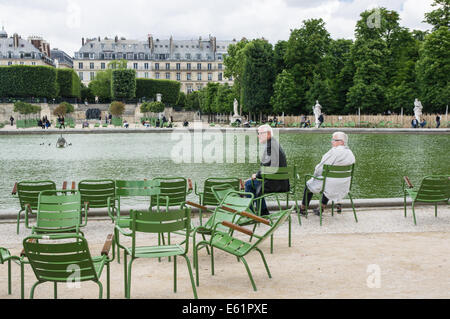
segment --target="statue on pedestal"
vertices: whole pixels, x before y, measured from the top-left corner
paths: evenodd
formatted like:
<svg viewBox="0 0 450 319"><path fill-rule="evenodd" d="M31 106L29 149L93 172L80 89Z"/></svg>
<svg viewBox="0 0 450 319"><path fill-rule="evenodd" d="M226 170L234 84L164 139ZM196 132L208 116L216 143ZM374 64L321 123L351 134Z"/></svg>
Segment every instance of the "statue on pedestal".
<svg viewBox="0 0 450 319"><path fill-rule="evenodd" d="M319 118L322 113L321 110L321 106L318 101L319 100L316 100L316 104L317 105L313 106L313 110L315 117L315 127L318 128L319 126Z"/></svg>
<svg viewBox="0 0 450 319"><path fill-rule="evenodd" d="M415 118L417 119L418 123L420 123L420 116L422 115L422 111L423 107L420 101L416 98L414 102L414 110L413 108Z"/></svg>
<svg viewBox="0 0 450 319"><path fill-rule="evenodd" d="M234 100L233 105L234 111L234 115L233 113L232 120L231 119L230 124L237 122L238 122L239 126L242 122L242 119L238 112L238 102L235 98Z"/></svg>

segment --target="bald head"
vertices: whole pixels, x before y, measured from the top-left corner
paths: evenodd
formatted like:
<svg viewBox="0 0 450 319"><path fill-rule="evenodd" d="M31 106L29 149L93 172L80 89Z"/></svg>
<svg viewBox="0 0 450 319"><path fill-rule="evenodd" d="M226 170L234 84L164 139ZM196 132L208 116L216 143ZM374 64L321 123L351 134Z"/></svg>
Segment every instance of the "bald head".
<svg viewBox="0 0 450 319"><path fill-rule="evenodd" d="M266 143L268 139L269 140L270 140L273 134L272 128L268 125L261 125L258 129L258 134L259 142L262 144Z"/></svg>
<svg viewBox="0 0 450 319"><path fill-rule="evenodd" d="M333 146L340 146L338 145L348 146L348 135L343 132L334 132L332 136Z"/></svg>

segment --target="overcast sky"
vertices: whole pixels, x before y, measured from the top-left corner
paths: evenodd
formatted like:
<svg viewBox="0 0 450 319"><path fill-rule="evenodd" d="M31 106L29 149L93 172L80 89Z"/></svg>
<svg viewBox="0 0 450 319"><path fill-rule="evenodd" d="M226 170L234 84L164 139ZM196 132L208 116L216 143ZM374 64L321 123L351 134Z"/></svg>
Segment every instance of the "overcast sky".
<svg viewBox="0 0 450 319"><path fill-rule="evenodd" d="M354 38L354 28L361 12L379 6L399 12L401 19L401 25L413 29L427 30L431 27L423 22L424 13L432 10L432 0L250 0L164 0L160 1L130 0L0 0L0 21L9 35L16 33L25 38L31 35L41 36L49 42L52 48L62 49L72 56L81 48L81 37L113 37L117 35L130 39L145 40L148 34L152 34L154 38L167 39L172 35L176 39L196 39L200 36L205 39L210 34L221 40L264 37L272 43L289 38L290 30L300 28L303 20L311 18L322 18L326 23L326 27L333 38Z"/></svg>

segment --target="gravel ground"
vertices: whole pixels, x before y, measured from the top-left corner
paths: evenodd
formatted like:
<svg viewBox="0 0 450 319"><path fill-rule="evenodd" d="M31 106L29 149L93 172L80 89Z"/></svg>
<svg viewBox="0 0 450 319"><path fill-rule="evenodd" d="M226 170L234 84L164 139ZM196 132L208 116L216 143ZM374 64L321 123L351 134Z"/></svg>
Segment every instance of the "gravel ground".
<svg viewBox="0 0 450 319"><path fill-rule="evenodd" d="M273 255L269 252L270 241L263 242L262 247L272 274L272 280L268 278L258 253L252 253L246 258L253 275L258 291L253 291L244 266L233 257L218 250L215 254L215 276L211 276L209 257L203 249L200 253L200 285L197 289L199 298L249 299L264 298L302 299L307 298L450 298L450 279L448 270L450 266L450 209L448 205L438 206L438 217L434 218L434 208L429 206L418 206L416 210L417 226L414 225L410 205L407 218L403 217L403 209L398 207L372 208L361 208L357 210L358 224L354 219L351 209L344 209L342 214L331 216L330 211L325 213L322 227L319 226L319 218L311 213L307 219L303 218L300 227L296 215L292 215L292 247L288 248L288 227L287 223L280 228L275 235ZM164 258L160 263L156 260L138 259L133 265L132 298L193 298L185 261L178 258L178 293L173 292L173 266ZM114 226L107 218L90 218L84 232L94 256L99 253L107 234L112 232ZM21 252L21 241L30 233L21 225L20 236L15 233L15 220L2 220L0 224L0 245L9 248L14 255ZM61 284L58 298L97 298L98 291L95 282L82 283L81 289L70 289ZM13 265L13 295L7 295L7 268L3 264L0 268L0 298L9 299L19 298L19 267ZM111 298L124 298L123 279L123 264L111 263ZM53 286L47 283L39 286L36 291L36 298L52 298ZM26 265L25 284L25 294L27 298L35 278L30 268ZM155 238L139 237L141 241L155 242ZM192 249L188 255L192 262ZM105 287L105 274L101 276Z"/></svg>

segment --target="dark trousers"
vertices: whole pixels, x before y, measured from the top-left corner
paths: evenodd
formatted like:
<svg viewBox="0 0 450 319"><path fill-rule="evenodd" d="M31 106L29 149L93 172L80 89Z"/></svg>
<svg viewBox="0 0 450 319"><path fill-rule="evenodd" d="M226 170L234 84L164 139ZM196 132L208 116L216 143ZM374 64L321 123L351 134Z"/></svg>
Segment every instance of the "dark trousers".
<svg viewBox="0 0 450 319"><path fill-rule="evenodd" d="M245 182L245 192L249 192L254 194L256 198L256 192L260 185L261 185L261 181L255 180L251 180L251 179ZM261 215L268 215L269 213L266 203L264 198L260 200L261 202ZM258 212L258 205L259 201L257 201L257 206L256 208ZM252 203L251 209L254 211L254 208Z"/></svg>
<svg viewBox="0 0 450 319"><path fill-rule="evenodd" d="M302 201L302 205L305 206L307 202L308 206L313 196L313 193L307 188L309 187L305 187L304 193ZM322 205L326 206L329 200L323 193L322 197L322 201L321 199Z"/></svg>

